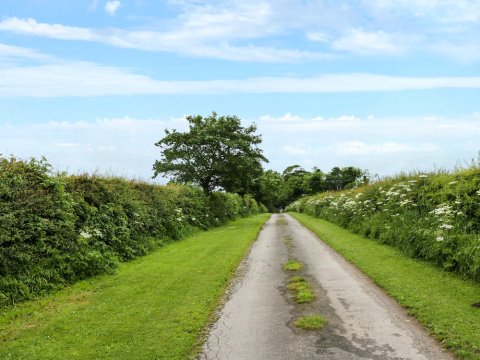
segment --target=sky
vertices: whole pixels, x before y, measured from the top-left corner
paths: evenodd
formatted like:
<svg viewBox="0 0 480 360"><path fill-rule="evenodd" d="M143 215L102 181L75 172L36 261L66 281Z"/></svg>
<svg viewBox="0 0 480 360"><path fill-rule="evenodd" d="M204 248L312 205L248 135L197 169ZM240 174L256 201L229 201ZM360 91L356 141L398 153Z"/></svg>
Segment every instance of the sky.
<svg viewBox="0 0 480 360"><path fill-rule="evenodd" d="M153 176L152 165L161 155L154 144L164 136L164 129L187 130L186 115L207 115L214 111L221 115L237 115L246 126L255 123L263 139L262 148L270 162L264 168L281 171L289 165L298 164L309 170L315 166L327 172L334 166L356 166L381 176L415 170L450 169L467 164L480 150L480 0L269 0L202 1L198 0L0 0L0 154L24 158L45 156L56 170L74 173L87 171L147 180Z"/></svg>

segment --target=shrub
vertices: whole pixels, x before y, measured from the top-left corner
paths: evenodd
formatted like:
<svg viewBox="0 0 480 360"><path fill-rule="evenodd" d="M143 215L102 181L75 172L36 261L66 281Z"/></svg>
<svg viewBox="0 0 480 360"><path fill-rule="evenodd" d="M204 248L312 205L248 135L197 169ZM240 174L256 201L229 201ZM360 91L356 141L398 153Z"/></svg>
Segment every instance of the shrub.
<svg viewBox="0 0 480 360"><path fill-rule="evenodd" d="M199 188L175 185L160 186L138 181L84 174L73 176L62 174L52 174L50 165L45 159L24 161L14 158L4 158L0 156L0 306L12 304L61 287L69 283L94 275L113 272L119 263L144 255L168 242L178 240L195 231L202 230L223 224L240 216L246 216L259 212L260 208L254 199L233 194L216 192L208 196Z"/></svg>
<svg viewBox="0 0 480 360"><path fill-rule="evenodd" d="M480 168L474 167L469 169L448 173L403 175L360 188L346 191L323 193L303 198L289 205L287 210L302 212L326 219L359 234L396 247L411 257L421 258L436 264L449 271L453 271L480 282Z"/></svg>

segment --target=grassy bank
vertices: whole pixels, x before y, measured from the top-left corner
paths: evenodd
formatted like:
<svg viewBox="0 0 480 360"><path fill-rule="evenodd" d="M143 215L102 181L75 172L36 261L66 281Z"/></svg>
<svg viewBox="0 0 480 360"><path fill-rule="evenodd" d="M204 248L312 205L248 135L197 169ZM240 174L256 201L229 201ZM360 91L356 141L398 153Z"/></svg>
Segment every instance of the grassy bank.
<svg viewBox="0 0 480 360"><path fill-rule="evenodd" d="M352 233L332 223L305 214L294 213L290 214L300 221L334 249L358 267L391 295L424 325L448 348L460 359L480 359L480 308L472 307L472 304L480 302L480 284L470 281L466 281L454 274L443 271L434 265L407 257L397 249L377 242Z"/></svg>
<svg viewBox="0 0 480 360"><path fill-rule="evenodd" d="M220 228L197 234L179 242L170 244L151 254L120 266L116 275L105 275L78 283L51 296L21 304L13 309L0 310L0 359L184 359L192 356L199 343L199 337L203 328L210 317L235 269L256 237L268 215L263 214L232 222Z"/></svg>
<svg viewBox="0 0 480 360"><path fill-rule="evenodd" d="M450 271L480 282L480 166L476 165L467 169L444 172L403 174L354 189L335 192L326 192L304 197L289 205L287 210L305 213L330 221L351 231L382 243L391 245L399 249L408 256L426 260Z"/></svg>

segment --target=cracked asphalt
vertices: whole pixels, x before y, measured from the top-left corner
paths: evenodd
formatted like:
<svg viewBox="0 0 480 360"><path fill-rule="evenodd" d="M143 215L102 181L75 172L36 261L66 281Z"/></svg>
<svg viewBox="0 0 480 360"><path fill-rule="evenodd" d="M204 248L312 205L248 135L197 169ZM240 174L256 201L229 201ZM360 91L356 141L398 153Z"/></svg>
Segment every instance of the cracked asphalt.
<svg viewBox="0 0 480 360"><path fill-rule="evenodd" d="M365 276L322 242L316 236L287 214L274 214L267 222L243 264L236 281L229 291L228 299L219 313L218 321L212 326L199 360L226 360L359 359L387 360L392 359L454 359L418 325L416 321ZM289 275L281 267L290 259L296 259L306 264L300 274L308 279L315 291L318 300L311 304L295 304L286 288ZM327 326L321 330L310 332L294 328L293 322L297 317L310 314L320 314L329 320Z"/></svg>

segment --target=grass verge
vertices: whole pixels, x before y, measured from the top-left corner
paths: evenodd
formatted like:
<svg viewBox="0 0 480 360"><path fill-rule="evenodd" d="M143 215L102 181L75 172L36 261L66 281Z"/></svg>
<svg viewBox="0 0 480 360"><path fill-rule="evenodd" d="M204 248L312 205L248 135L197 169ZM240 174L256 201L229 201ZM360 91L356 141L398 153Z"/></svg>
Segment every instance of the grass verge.
<svg viewBox="0 0 480 360"><path fill-rule="evenodd" d="M318 315L306 315L308 316L303 316L299 318L294 321L294 325L298 328L300 328L306 330L318 330L322 328L327 324L327 320L322 317Z"/></svg>
<svg viewBox="0 0 480 360"><path fill-rule="evenodd" d="M54 295L19 305L15 308L0 310L0 359L178 359L193 358L201 343L201 331L209 320L237 266L256 237L262 225L270 215L262 214L230 223L220 228L197 234L179 242L171 244L149 255L121 266L115 275L97 277L77 284Z"/></svg>
<svg viewBox="0 0 480 360"><path fill-rule="evenodd" d="M444 271L430 264L407 257L394 248L354 234L332 223L304 214L292 213L293 216L315 233L327 244L359 268L418 319L435 336L460 359L480 359L480 309L471 305L480 301L480 284L462 279L458 276Z"/></svg>

